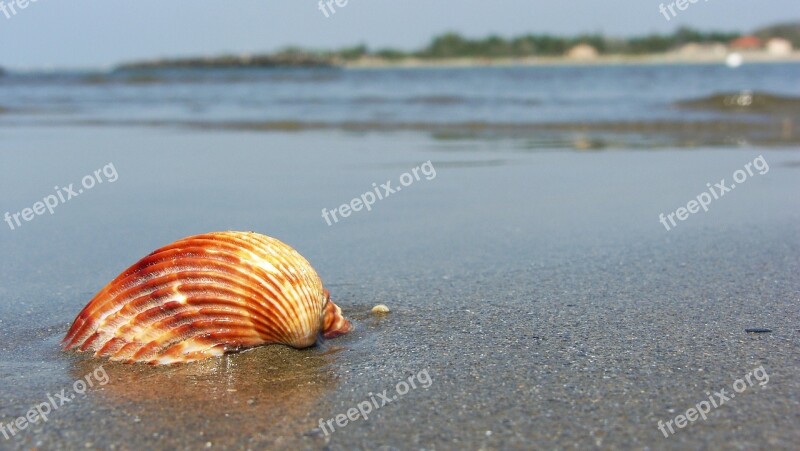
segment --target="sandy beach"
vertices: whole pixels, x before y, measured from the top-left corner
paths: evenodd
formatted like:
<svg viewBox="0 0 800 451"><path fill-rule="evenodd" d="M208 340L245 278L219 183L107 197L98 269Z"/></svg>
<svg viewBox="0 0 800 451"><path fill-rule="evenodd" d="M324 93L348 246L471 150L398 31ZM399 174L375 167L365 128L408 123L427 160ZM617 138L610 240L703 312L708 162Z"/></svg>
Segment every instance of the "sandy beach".
<svg viewBox="0 0 800 451"><path fill-rule="evenodd" d="M0 287L0 422L6 424L102 368L108 378L49 414L49 419L0 441L1 449L480 449L623 448L646 449L791 449L800 438L799 321L798 150L786 147L709 148L586 152L533 150L513 141L437 140L419 132L361 133L328 130L306 132L200 131L175 127L4 127L0 156L1 187L10 205L31 205L57 183L63 186L112 161L119 179L99 185L15 230L2 229ZM356 328L354 332L303 351L274 346L187 365L156 367L117 364L59 351L59 343L75 315L96 291L139 257L179 237L214 230L256 230L290 243L309 259ZM320 215L322 207L330 209L430 159L437 177L421 180L374 206L329 226ZM770 167L668 232L658 221L659 214L672 211L761 155ZM737 396L666 438L658 427L723 389ZM372 412L332 431L319 426L375 397ZM769 377L737 393L731 386L761 366ZM379 316L369 312L375 304L388 304L392 313ZM399 395L398 384L416 376L416 386ZM767 328L770 333L747 333L752 328Z"/></svg>

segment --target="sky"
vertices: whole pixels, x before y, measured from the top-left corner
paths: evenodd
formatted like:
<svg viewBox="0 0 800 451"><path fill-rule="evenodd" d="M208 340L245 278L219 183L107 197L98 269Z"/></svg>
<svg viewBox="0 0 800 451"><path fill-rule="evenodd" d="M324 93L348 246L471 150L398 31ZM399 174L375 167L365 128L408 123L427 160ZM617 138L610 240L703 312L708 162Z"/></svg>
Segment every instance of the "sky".
<svg viewBox="0 0 800 451"><path fill-rule="evenodd" d="M601 32L608 35L625 36L655 32L669 32L680 26L690 26L705 30L748 31L767 24L800 20L800 5L797 0L697 0L668 21L659 11L659 5L671 1L654 0L348 0L327 18L319 8L318 0L36 0L29 0L27 7L8 17L0 11L0 66L13 69L108 68L122 62L154 58L272 51L292 44L322 50L364 43L373 48L389 47L411 49L422 47L435 35L447 31L455 31L474 38L494 34L505 36L544 32L568 35L586 32ZM0 0L9 9L8 3L27 0Z"/></svg>

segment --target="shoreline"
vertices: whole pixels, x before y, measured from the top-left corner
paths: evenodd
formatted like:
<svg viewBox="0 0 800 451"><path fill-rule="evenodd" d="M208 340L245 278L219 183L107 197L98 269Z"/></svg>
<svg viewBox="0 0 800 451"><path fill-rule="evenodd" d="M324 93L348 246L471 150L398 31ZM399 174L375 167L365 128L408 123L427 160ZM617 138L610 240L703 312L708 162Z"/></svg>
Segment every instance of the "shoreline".
<svg viewBox="0 0 800 451"><path fill-rule="evenodd" d="M341 63L338 67L349 69L418 68L455 68L500 67L594 66L635 65L698 65L725 64L729 53L722 55L683 55L675 53L665 53L663 54L627 55L603 55L592 58L546 57L504 58L453 58L432 60L417 58L406 58L396 61L392 61L380 58L363 58L359 60ZM742 65L751 64L793 64L800 63L800 51L796 51L789 55L777 56L762 52L733 52L729 54L738 53L743 57Z"/></svg>
<svg viewBox="0 0 800 451"><path fill-rule="evenodd" d="M787 55L773 55L766 52L733 52L713 55L706 54L688 55L675 52L637 55L601 55L591 58L572 58L564 56L549 57L499 58L478 58L474 57L462 58L426 59L415 57L390 60L384 58L368 57L350 61L335 59L328 64L316 65L274 64L270 65L214 63L207 61L196 65L188 64L182 59L115 64L109 67L61 68L26 68L0 67L0 77L14 75L69 72L88 73L112 73L121 71L180 70L258 69L309 69L313 70L326 69L419 69L500 67L623 66L646 65L725 65L728 55L738 53L742 58L741 65L754 64L800 64L800 49Z"/></svg>

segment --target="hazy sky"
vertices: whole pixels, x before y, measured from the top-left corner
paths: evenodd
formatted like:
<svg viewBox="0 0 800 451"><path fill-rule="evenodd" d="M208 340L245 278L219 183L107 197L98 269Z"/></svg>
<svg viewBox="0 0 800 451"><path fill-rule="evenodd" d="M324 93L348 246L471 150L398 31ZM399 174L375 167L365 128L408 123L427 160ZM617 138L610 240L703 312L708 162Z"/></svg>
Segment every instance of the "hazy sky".
<svg viewBox="0 0 800 451"><path fill-rule="evenodd" d="M700 0L668 22L658 11L661 0L352 0L327 19L318 8L317 0L39 0L9 19L0 13L0 66L16 68L82 67L109 66L123 61L153 57L270 51L291 44L317 48L331 48L363 42L373 47L391 46L409 49L422 46L435 34L451 29L475 37L495 33L505 36L530 32L547 32L563 34L594 32L622 35L670 31L681 25L720 30L749 30L767 24L800 19L799 0Z"/></svg>

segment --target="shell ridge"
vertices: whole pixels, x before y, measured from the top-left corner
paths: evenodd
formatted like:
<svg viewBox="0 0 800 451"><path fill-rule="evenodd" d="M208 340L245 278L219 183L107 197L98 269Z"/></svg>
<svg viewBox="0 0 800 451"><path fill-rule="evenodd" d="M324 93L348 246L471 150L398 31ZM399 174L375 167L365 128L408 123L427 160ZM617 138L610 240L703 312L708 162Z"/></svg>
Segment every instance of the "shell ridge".
<svg viewBox="0 0 800 451"><path fill-rule="evenodd" d="M246 309L261 320L270 316L269 311L264 308L264 303L259 301L264 295L248 286L241 284L237 284L238 280L226 273L202 272L195 272L191 278L184 278L180 284L174 285L166 285L161 288L162 293L158 294L158 290L148 294L144 294L139 298L130 301L112 317L108 318L105 324L115 324L121 325L135 320L142 329L151 325L140 320L149 317L145 313L178 299L182 299L187 303L193 303L193 298L212 292L221 299ZM215 285L213 289L208 289L205 285L211 280ZM247 299L257 300L248 304Z"/></svg>
<svg viewBox="0 0 800 451"><path fill-rule="evenodd" d="M192 261L196 259L211 259L210 255L204 254L205 249L200 247L194 248L175 248L170 245L152 253L129 268L116 278L89 303L85 310L87 315L91 315L100 310L119 301L118 298L120 294L138 290L140 286L155 278L171 273L169 269L174 269L174 272L181 272L179 262ZM238 256L235 252L235 249L231 249L230 256L238 261ZM190 255L193 250L200 255L194 256ZM187 272L193 267L186 267ZM223 255L219 251L215 255Z"/></svg>
<svg viewBox="0 0 800 451"><path fill-rule="evenodd" d="M239 337L240 340L246 337L251 340L259 340L251 334L252 330L245 326L231 324L224 320L201 319L180 326L169 333L167 340L162 340L152 341L146 344L133 354L132 358L137 360L145 358L151 359L165 353L167 349L184 341L205 333L212 334L217 339L225 337L225 343L229 343Z"/></svg>
<svg viewBox="0 0 800 451"><path fill-rule="evenodd" d="M232 310L225 307L227 306L217 306L211 307L209 304L210 299L203 302L203 307L195 306L194 310L187 309L175 312L171 315L166 316L153 323L150 327L158 330L162 330L169 334L169 330L185 323L197 320L198 317L203 318L211 318L215 317L224 318L240 318L242 323L248 323L252 326L258 326L254 328L259 334L266 338L270 337L279 338L283 335L283 331L275 324L270 324L247 314L247 312L240 312L240 309ZM143 341L152 337L138 335L133 337L134 340Z"/></svg>
<svg viewBox="0 0 800 451"><path fill-rule="evenodd" d="M108 319L123 310L126 306L140 298L171 286L177 280L186 273L198 273L197 265L191 264L182 265L181 263L188 263L181 260L172 260L150 266L148 272L139 275L139 279L136 284L119 293L125 296L110 297L101 303L110 308L97 319L97 327L103 327ZM230 275L234 284L247 285L236 278L248 279L248 281L257 281L257 278L249 276L246 272L235 266L218 265L214 267L217 274ZM142 295L137 298L131 299L132 294ZM231 256L238 261L239 256ZM273 297L276 293L270 293ZM210 271L203 271L210 274Z"/></svg>

